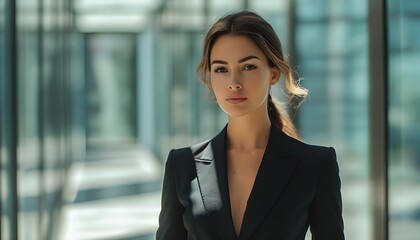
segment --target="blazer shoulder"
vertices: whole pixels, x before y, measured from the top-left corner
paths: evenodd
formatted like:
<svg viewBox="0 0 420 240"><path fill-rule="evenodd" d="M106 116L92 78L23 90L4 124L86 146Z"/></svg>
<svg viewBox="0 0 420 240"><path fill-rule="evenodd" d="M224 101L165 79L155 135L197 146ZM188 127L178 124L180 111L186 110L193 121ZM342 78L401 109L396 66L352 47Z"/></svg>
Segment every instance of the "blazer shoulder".
<svg viewBox="0 0 420 240"><path fill-rule="evenodd" d="M184 174L187 172L191 171L191 169L192 157L190 148L186 147L181 148L172 149L169 151L166 163L167 169L170 165L170 169L176 173L179 173Z"/></svg>
<svg viewBox="0 0 420 240"><path fill-rule="evenodd" d="M176 159L182 159L190 155L191 155L191 151L189 147L183 147L181 148L171 149L168 155L168 160L177 161L179 161Z"/></svg>
<svg viewBox="0 0 420 240"><path fill-rule="evenodd" d="M339 173L337 158L335 148L331 147L316 145L307 144L301 142L300 145L302 149L299 153L301 160L306 163L306 166L310 166L312 170L318 169L322 175L324 173L332 174L334 172Z"/></svg>
<svg viewBox="0 0 420 240"><path fill-rule="evenodd" d="M198 158L205 153L207 148L211 142L211 140L208 140L204 141L188 147L177 148L171 149L168 155L167 162L170 162L171 165L183 167L190 165L194 162L194 159Z"/></svg>
<svg viewBox="0 0 420 240"><path fill-rule="evenodd" d="M289 146L293 151L296 155L303 157L319 158L326 157L330 158L333 154L335 157L335 150L333 147L329 146L325 146L309 144L291 137L285 134L284 135Z"/></svg>
<svg viewBox="0 0 420 240"><path fill-rule="evenodd" d="M335 159L335 155L336 153L334 148L330 146L313 145L309 144L303 143L301 144L305 145L305 151L304 151L307 155L317 157L329 158L334 157Z"/></svg>

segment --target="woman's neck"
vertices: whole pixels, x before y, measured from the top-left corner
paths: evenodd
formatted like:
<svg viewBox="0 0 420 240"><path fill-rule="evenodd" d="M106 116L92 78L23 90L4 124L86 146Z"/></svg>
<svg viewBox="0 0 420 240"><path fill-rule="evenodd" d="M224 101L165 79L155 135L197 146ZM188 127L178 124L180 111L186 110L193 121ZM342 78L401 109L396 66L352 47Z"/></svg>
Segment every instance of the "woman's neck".
<svg viewBox="0 0 420 240"><path fill-rule="evenodd" d="M230 151L234 149L236 150L249 152L258 149L265 149L270 134L271 124L267 113L266 117L261 117L261 115L254 117L249 116L237 117L229 117L227 129L227 147Z"/></svg>

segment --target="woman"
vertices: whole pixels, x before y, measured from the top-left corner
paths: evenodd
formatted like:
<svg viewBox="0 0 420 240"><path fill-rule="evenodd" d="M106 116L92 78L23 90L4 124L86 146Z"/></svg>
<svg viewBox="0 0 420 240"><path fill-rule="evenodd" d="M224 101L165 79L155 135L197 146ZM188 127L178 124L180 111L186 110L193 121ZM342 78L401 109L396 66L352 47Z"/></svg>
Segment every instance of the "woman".
<svg viewBox="0 0 420 240"><path fill-rule="evenodd" d="M166 164L162 195L162 205L157 233L157 240L192 239L196 240L236 239L275 240L279 239L296 240L303 240L310 225L313 239L328 240L344 240L339 173L334 148L307 145L300 141L297 132L282 106L274 101L269 89L282 78L291 97L305 97L308 92L293 79L292 72L283 55L280 42L271 26L257 14L247 11L243 11L223 17L214 24L206 35L202 60L198 67L198 75L214 94L219 105L229 118L225 128L213 139L188 148L177 149L170 152Z"/></svg>

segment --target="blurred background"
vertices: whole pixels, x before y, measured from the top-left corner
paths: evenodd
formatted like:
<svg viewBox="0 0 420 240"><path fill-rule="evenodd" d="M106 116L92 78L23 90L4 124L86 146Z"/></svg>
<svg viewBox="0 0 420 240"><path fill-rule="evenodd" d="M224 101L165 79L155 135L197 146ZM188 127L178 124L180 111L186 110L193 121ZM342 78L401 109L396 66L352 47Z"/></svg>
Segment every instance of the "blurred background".
<svg viewBox="0 0 420 240"><path fill-rule="evenodd" d="M216 19L230 12L245 9L255 10L273 25L293 66L303 79L302 84L310 90L310 96L300 109L291 113L306 142L336 147L341 177L346 239L354 240L382 240L374 227L376 209L386 217L382 227L392 240L416 240L420 232L420 1L410 0L163 0L0 0L0 75L1 239L66 240L99 239L145 240L154 239L160 206L160 194L163 165L170 149L188 145L213 137L226 123L225 116L208 96L208 91L196 80L195 69L199 61L205 32ZM386 86L382 103L386 108L383 150L386 158L371 159L372 128L378 127L371 120L374 116L371 94L381 90L376 84ZM376 28L368 23L378 18L384 19L385 35L381 37L385 59L369 54ZM377 202L372 187L386 186L386 207ZM385 60L384 78L371 77L372 65ZM377 170L372 162L382 162L386 167L385 179L378 180L371 175ZM369 9L370 2L382 2L386 9ZM282 99L280 88L275 94Z"/></svg>

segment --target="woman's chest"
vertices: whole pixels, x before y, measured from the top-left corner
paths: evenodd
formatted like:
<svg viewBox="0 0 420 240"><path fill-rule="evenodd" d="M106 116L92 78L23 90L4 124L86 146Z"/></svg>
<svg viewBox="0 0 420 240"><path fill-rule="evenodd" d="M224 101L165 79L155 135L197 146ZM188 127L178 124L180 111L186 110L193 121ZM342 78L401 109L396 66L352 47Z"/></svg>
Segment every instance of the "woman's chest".
<svg viewBox="0 0 420 240"><path fill-rule="evenodd" d="M257 150L250 152L244 152L232 150L227 152L227 175L229 195L230 204L232 219L236 232L239 234L242 223L244 214L246 210L248 200L253 188L263 156L263 150Z"/></svg>

